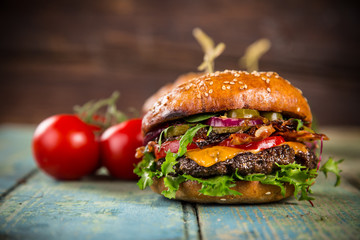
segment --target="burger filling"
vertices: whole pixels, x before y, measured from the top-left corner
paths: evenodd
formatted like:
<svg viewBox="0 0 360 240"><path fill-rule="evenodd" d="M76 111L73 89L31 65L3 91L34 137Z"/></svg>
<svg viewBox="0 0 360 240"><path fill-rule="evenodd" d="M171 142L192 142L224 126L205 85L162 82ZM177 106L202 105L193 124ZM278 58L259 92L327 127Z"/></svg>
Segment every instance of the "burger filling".
<svg viewBox="0 0 360 240"><path fill-rule="evenodd" d="M187 118L168 123L148 133L145 137L145 147L137 149L137 157L143 158L134 171L140 178L138 184L141 190L152 184L155 177L159 178L164 177L164 183L167 188L162 194L169 198L173 198L181 183L188 180L202 182L200 193L211 196L240 195L242 194L232 189L236 180L249 181L259 181L265 184L270 184L279 186L285 195L285 183L289 183L295 186L295 194L300 200L311 199L308 195L310 187L315 180L319 166L319 159L315 156L316 141L328 140L326 135L316 133L309 127L309 123L275 112L261 112L251 109L238 109L220 113L210 113L191 116Z"/></svg>

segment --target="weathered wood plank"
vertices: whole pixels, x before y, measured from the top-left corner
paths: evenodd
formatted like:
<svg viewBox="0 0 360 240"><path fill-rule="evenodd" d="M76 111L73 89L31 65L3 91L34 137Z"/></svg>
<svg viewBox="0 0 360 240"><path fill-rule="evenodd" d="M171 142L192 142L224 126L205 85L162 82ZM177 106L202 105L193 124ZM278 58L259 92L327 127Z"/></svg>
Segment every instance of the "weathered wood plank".
<svg viewBox="0 0 360 240"><path fill-rule="evenodd" d="M13 186L26 175L32 170L36 168L36 167L31 155L31 140L34 129L34 127L30 125L0 125L0 195L6 191Z"/></svg>
<svg viewBox="0 0 360 240"><path fill-rule="evenodd" d="M187 237L196 240L198 231L194 212L185 204L185 214L181 202L170 201L158 195L154 194L149 190L142 191L137 188L135 182L114 181L97 179L90 179L82 181L66 182L58 182L39 172L27 182L6 196L0 208L0 237L8 237L12 239L108 239L183 239Z"/></svg>
<svg viewBox="0 0 360 240"><path fill-rule="evenodd" d="M220 206L216 205L210 206L199 205L198 209L200 225L203 239L358 239L360 232L360 194L358 190L354 188L345 181L340 187L336 188L332 187L333 182L329 181L325 182L322 175L317 184L313 187L315 200L315 207L313 207L307 202L300 202L293 198L289 200L278 203L258 205L230 206Z"/></svg>

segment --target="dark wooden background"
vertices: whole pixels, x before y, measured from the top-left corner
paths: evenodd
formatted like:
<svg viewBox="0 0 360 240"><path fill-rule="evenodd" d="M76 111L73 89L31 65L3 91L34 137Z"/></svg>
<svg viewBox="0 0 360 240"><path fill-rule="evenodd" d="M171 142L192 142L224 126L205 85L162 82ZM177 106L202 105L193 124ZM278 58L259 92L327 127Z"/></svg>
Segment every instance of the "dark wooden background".
<svg viewBox="0 0 360 240"><path fill-rule="evenodd" d="M129 107L140 109L144 100L164 84L175 80L178 75L195 70L202 60L201 48L192 36L192 29L199 26L217 42L223 41L227 46L225 52L216 62L216 70L239 69L238 60L243 54L246 47L257 39L264 37L271 39L272 48L262 59L260 65L261 70L276 71L303 90L304 95L309 99L313 112L321 125L360 125L359 101L360 81L358 73L360 52L359 21L359 12L353 5L339 1L316 0L312 1L293 0L289 1L230 1L188 0L182 1L90 0L14 1L6 0L1 2L0 13L0 122L37 123L46 117L57 113L72 112L72 105L85 103L87 100L107 97L116 89L122 94L117 106L126 112Z"/></svg>

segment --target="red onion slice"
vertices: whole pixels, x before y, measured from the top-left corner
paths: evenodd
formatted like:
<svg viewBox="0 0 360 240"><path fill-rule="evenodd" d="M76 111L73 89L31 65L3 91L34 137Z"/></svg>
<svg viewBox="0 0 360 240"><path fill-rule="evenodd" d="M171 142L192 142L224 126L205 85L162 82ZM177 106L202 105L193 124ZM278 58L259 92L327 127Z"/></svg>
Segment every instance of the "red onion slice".
<svg viewBox="0 0 360 240"><path fill-rule="evenodd" d="M263 124L263 123L262 119L246 119L226 118L216 117L212 117L206 121L205 124L215 127L223 127L242 126L253 126Z"/></svg>
<svg viewBox="0 0 360 240"><path fill-rule="evenodd" d="M160 135L161 133L165 128L159 128L155 130L147 133L144 137L144 145L145 145L150 141L154 139Z"/></svg>

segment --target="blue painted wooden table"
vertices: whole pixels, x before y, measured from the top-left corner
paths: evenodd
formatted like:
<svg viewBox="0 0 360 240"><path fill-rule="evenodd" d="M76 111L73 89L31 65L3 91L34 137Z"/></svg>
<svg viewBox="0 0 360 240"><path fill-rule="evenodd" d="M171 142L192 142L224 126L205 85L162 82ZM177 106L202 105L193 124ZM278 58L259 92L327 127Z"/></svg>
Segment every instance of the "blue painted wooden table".
<svg viewBox="0 0 360 240"><path fill-rule="evenodd" d="M346 129L333 128L324 130L333 140L325 144L325 157L331 155L337 159L342 158L346 159L342 166L343 176L341 186L334 189L333 184L335 179L331 177L327 180L321 175L313 189L315 193L315 208L307 202L300 202L292 198L286 201L272 204L252 205L208 205L192 204L168 200L147 190L141 192L134 182L114 180L104 175L100 175L79 181L61 182L53 180L38 170L32 158L30 144L34 126L20 125L0 125L0 239L201 239L360 239L360 128Z"/></svg>

